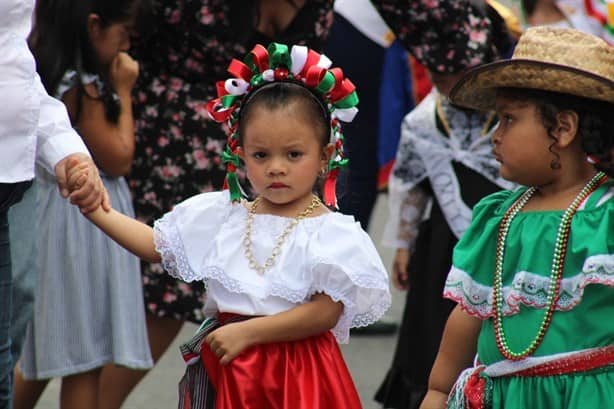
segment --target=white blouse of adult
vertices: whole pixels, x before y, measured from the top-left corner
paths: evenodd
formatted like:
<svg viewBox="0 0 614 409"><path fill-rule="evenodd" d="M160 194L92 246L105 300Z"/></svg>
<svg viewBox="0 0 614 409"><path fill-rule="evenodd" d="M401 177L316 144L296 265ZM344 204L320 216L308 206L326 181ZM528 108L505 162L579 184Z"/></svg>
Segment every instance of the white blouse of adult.
<svg viewBox="0 0 614 409"><path fill-rule="evenodd" d="M324 293L344 305L343 314L332 331L339 343L348 342L350 328L368 325L378 320L390 306L391 298L387 273L371 240L353 217L332 212L319 216L302 219L287 237L274 264L261 275L250 267L245 252L243 241L248 210L243 203L231 204L228 191L199 194L179 204L154 224L154 239L167 273L185 281L203 280L208 288L204 314L212 317L218 312L227 312L250 316L277 314L309 301L315 293ZM261 264L270 256L278 238L292 219L273 215L255 214L252 232L252 248L255 259Z"/></svg>
<svg viewBox="0 0 614 409"><path fill-rule="evenodd" d="M43 167L52 173L56 164L62 159L71 154L81 152L89 155L87 149L78 134L72 129L64 104L49 96L45 90L36 71L35 61L27 45L27 37L30 31L34 0L1 0L0 5L0 183L14 183L29 180L34 177L35 160L38 160Z"/></svg>

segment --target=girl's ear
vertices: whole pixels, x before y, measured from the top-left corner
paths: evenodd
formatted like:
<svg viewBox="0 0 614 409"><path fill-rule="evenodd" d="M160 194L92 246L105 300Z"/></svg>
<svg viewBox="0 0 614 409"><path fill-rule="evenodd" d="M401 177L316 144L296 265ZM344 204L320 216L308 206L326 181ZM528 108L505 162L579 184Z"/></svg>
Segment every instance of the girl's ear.
<svg viewBox="0 0 614 409"><path fill-rule="evenodd" d="M102 31L101 19L98 14L93 13L89 13L87 20L87 31L91 42L95 41L101 37Z"/></svg>
<svg viewBox="0 0 614 409"><path fill-rule="evenodd" d="M578 134L579 124L579 117L576 111L569 110L559 112L556 116L557 122L553 133L557 138L557 146L561 148L565 148L573 142Z"/></svg>

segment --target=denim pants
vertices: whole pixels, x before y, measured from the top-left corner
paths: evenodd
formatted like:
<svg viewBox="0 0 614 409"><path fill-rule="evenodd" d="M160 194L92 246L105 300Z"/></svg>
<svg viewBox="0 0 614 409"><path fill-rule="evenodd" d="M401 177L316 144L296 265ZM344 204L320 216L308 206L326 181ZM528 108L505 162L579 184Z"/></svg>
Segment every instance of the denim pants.
<svg viewBox="0 0 614 409"><path fill-rule="evenodd" d="M6 210L0 212L0 409L10 409L11 405L13 363L11 352L10 328L11 314L11 304L12 292L11 283L12 279L11 274L11 266L8 219Z"/></svg>
<svg viewBox="0 0 614 409"><path fill-rule="evenodd" d="M23 193L27 190L31 183L31 182L8 183L0 183L0 409L10 409L12 396L12 378L14 363L11 351L11 334L12 292L11 252L10 243L8 213L8 209L22 198Z"/></svg>
<svg viewBox="0 0 614 409"><path fill-rule="evenodd" d="M26 191L21 201L10 208L8 214L11 247L12 275L12 311L10 332L11 342L11 354L15 365L20 356L27 327L32 318L37 278L38 278L36 236L37 229L36 192L36 180L31 187Z"/></svg>

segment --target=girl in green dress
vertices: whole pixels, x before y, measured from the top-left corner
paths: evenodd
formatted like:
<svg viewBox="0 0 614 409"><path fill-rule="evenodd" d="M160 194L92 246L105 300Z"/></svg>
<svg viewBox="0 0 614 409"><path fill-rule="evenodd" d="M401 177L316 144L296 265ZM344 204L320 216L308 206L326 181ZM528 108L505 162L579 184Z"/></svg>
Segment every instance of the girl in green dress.
<svg viewBox="0 0 614 409"><path fill-rule="evenodd" d="M451 90L451 100L457 105L484 110L495 108L501 121L492 138L493 152L500 163L500 176L526 187L487 196L474 207L471 225L455 248L452 265L443 295L459 303L447 322L439 352L429 380L429 390L421 408L536 408L541 409L604 408L614 402L614 236L614 186L612 160L614 141L614 49L598 38L574 30L539 27L530 29L522 36L511 60L484 65L468 72Z"/></svg>

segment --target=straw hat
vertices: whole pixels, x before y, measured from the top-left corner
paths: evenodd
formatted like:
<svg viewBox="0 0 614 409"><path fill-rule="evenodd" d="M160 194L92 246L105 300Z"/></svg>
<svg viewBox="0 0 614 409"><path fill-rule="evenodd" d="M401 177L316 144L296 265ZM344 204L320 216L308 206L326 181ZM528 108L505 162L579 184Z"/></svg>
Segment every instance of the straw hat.
<svg viewBox="0 0 614 409"><path fill-rule="evenodd" d="M483 65L470 70L455 84L450 94L452 102L460 106L482 110L494 109L496 89L501 87L530 88L574 95L614 103L614 47L610 46L604 41L594 36L570 29L546 27L529 28L521 37L511 59Z"/></svg>

